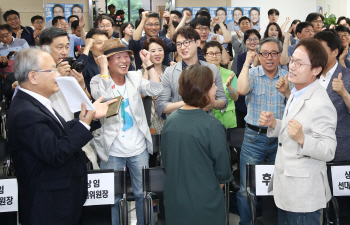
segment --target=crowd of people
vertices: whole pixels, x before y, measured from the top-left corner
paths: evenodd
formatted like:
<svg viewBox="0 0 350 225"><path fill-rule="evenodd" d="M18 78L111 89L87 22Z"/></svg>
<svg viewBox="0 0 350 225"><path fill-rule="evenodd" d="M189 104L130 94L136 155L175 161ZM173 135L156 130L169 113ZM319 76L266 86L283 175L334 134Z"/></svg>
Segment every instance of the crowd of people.
<svg viewBox="0 0 350 225"><path fill-rule="evenodd" d="M67 20L63 15L57 15L44 26L44 17L34 15L31 20L33 27L22 27L20 14L13 9L2 14L6 24L0 25L0 72L2 80L1 90L9 106L7 128L10 151L18 181L20 220L22 224L78 224L87 192L86 156L95 169L121 170L126 166L130 172L136 204L137 225L143 224L142 166L155 167L152 136L161 135L161 155L165 171L164 198L166 224L225 224L225 210L222 186L233 179L225 133L230 129L246 128L240 155L240 189L236 195L241 225L250 225L251 216L246 187L246 164L275 164L273 183L274 197L279 216L279 224L320 224L320 216L331 196L326 169L326 161L350 161L348 146L350 135L346 128L350 122L350 18L338 17L337 26L326 27L323 23L325 16L312 12L305 18L295 19L288 29L289 17L280 28L278 24L279 11L273 8L268 11L269 25L261 30L253 29L258 23L254 11L249 17L241 15L233 21L238 28L232 35L219 8L214 19L204 7L192 18L192 9L186 8L181 11L162 12L162 19L157 12L139 10L140 17L134 24L124 21L124 11L109 5L110 14L102 14L97 17L91 30L86 30L84 16L71 15ZM72 113L65 97L55 81L58 76L73 76L87 97L93 102L95 109L87 111L84 103L80 113ZM119 201L122 196L117 196L112 207L112 225L119 224ZM82 71L72 65L71 59L84 65ZM114 115L106 117L107 111L113 107Z"/></svg>

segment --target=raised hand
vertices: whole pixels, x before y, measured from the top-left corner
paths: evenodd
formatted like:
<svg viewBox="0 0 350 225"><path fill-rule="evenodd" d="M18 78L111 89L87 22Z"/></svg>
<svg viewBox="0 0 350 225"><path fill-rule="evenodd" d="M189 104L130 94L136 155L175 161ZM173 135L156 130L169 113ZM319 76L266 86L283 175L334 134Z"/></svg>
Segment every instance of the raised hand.
<svg viewBox="0 0 350 225"><path fill-rule="evenodd" d="M280 77L276 84L276 88L279 92L284 93L289 89L288 74L286 74L284 78L282 77Z"/></svg>
<svg viewBox="0 0 350 225"><path fill-rule="evenodd" d="M342 80L342 73L339 73L338 78L334 78L332 84L333 91L336 91L338 94L339 95L343 97L346 93L347 95L347 91L344 87L344 84Z"/></svg>
<svg viewBox="0 0 350 225"><path fill-rule="evenodd" d="M149 11L146 11L142 12L142 20L145 21L148 19Z"/></svg>
<svg viewBox="0 0 350 225"><path fill-rule="evenodd" d="M242 40L242 35L240 31L236 29L235 30L235 31L237 35L237 37L240 39L238 40Z"/></svg>
<svg viewBox="0 0 350 225"><path fill-rule="evenodd" d="M95 40L91 38L86 38L85 43L85 48L90 49L93 45L95 42Z"/></svg>
<svg viewBox="0 0 350 225"><path fill-rule="evenodd" d="M169 26L169 24L172 24L172 20L169 12L168 11L164 11L163 18L167 25Z"/></svg>
<svg viewBox="0 0 350 225"><path fill-rule="evenodd" d="M232 72L230 76L228 78L226 82L226 87L228 87L229 85L233 85L231 84L233 79L235 76L236 75Z"/></svg>
<svg viewBox="0 0 350 225"><path fill-rule="evenodd" d="M251 64L254 60L257 55L255 51L254 52L250 51L248 51L246 57L245 64L247 65L251 65Z"/></svg>
<svg viewBox="0 0 350 225"><path fill-rule="evenodd" d="M153 63L150 60L150 55L148 51L144 49L142 49L139 53L140 57L142 61L145 65L147 67L151 65Z"/></svg>
<svg viewBox="0 0 350 225"><path fill-rule="evenodd" d="M101 55L96 58L95 59L96 64L101 68L108 66L108 61L106 55Z"/></svg>
<svg viewBox="0 0 350 225"><path fill-rule="evenodd" d="M259 125L262 126L267 126L273 128L274 130L277 122L275 118L273 113L271 112L269 112L263 111L260 116L259 121Z"/></svg>
<svg viewBox="0 0 350 225"><path fill-rule="evenodd" d="M297 120L293 119L290 121L289 122L287 130L288 134L292 137L292 139L299 143L301 145L305 144L304 143L304 134L302 130L302 126Z"/></svg>
<svg viewBox="0 0 350 225"><path fill-rule="evenodd" d="M84 15L82 15L79 21L79 27L83 28L85 24L85 20Z"/></svg>

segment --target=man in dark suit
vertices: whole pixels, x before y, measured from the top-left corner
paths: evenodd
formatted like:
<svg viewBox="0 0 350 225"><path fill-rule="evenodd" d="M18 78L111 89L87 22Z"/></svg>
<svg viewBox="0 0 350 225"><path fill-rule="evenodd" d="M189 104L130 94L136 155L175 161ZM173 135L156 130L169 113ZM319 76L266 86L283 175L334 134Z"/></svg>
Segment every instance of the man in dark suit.
<svg viewBox="0 0 350 225"><path fill-rule="evenodd" d="M55 63L51 55L39 49L27 49L16 54L15 75L20 87L9 109L7 126L10 150L18 179L20 220L22 225L69 225L78 224L82 211L82 207L87 197L87 175L84 154L80 149L94 136L89 132L91 120L104 116L110 103L101 104L101 98L94 105L96 110L87 111L84 103L78 119L67 122L52 108L48 97L60 90L54 78L60 76Z"/></svg>
<svg viewBox="0 0 350 225"><path fill-rule="evenodd" d="M350 124L350 93L349 95L350 87L350 70L344 67L337 61L337 57L342 50L341 41L338 35L332 31L322 31L313 36L322 43L328 54L328 62L320 78L320 83L326 90L337 111L337 126L336 130L337 146L334 159L333 161L350 161L350 153L349 149L350 145L350 134L348 131Z"/></svg>

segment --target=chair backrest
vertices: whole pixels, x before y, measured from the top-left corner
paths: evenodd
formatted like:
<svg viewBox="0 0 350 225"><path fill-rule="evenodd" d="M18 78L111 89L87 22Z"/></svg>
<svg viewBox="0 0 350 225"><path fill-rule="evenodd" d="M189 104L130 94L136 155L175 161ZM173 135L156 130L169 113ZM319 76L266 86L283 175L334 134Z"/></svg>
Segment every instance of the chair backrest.
<svg viewBox="0 0 350 225"><path fill-rule="evenodd" d="M0 162L2 162L8 159L9 159L10 155L8 148L8 144L6 140L7 139L4 139L1 135L0 137Z"/></svg>
<svg viewBox="0 0 350 225"><path fill-rule="evenodd" d="M231 129L228 129L226 130L227 142L230 147L239 148L241 148L243 142L245 130L245 128L235 128Z"/></svg>
<svg viewBox="0 0 350 225"><path fill-rule="evenodd" d="M247 164L246 169L246 187L251 189L255 189L256 191L256 196L264 196L273 195L273 194L269 189L270 183L272 180L273 173L274 169L274 165L253 165Z"/></svg>
<svg viewBox="0 0 350 225"><path fill-rule="evenodd" d="M160 145L161 135L157 134L153 134L152 137L153 149L153 153L158 153L160 150Z"/></svg>
<svg viewBox="0 0 350 225"><path fill-rule="evenodd" d="M124 170L114 170L114 182L115 192L115 196L120 195L122 195L124 192L124 187L123 189L124 183Z"/></svg>
<svg viewBox="0 0 350 225"><path fill-rule="evenodd" d="M152 192L158 195L163 193L164 179L165 179L164 168L162 167L157 167L153 168L144 168L143 171L143 191L145 192Z"/></svg>

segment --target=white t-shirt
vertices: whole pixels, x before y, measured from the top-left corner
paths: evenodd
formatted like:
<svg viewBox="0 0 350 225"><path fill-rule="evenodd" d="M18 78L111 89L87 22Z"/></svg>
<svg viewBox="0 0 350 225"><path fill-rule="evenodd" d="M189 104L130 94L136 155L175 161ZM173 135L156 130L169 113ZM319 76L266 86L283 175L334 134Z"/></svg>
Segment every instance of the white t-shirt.
<svg viewBox="0 0 350 225"><path fill-rule="evenodd" d="M112 90L115 97L122 95L123 97L123 102L120 108L118 115L119 116L118 133L111 146L110 151L110 155L117 157L130 157L138 155L145 151L147 147L145 137L137 125L129 106L129 99L127 93L125 84L120 86L113 84L112 86Z"/></svg>

